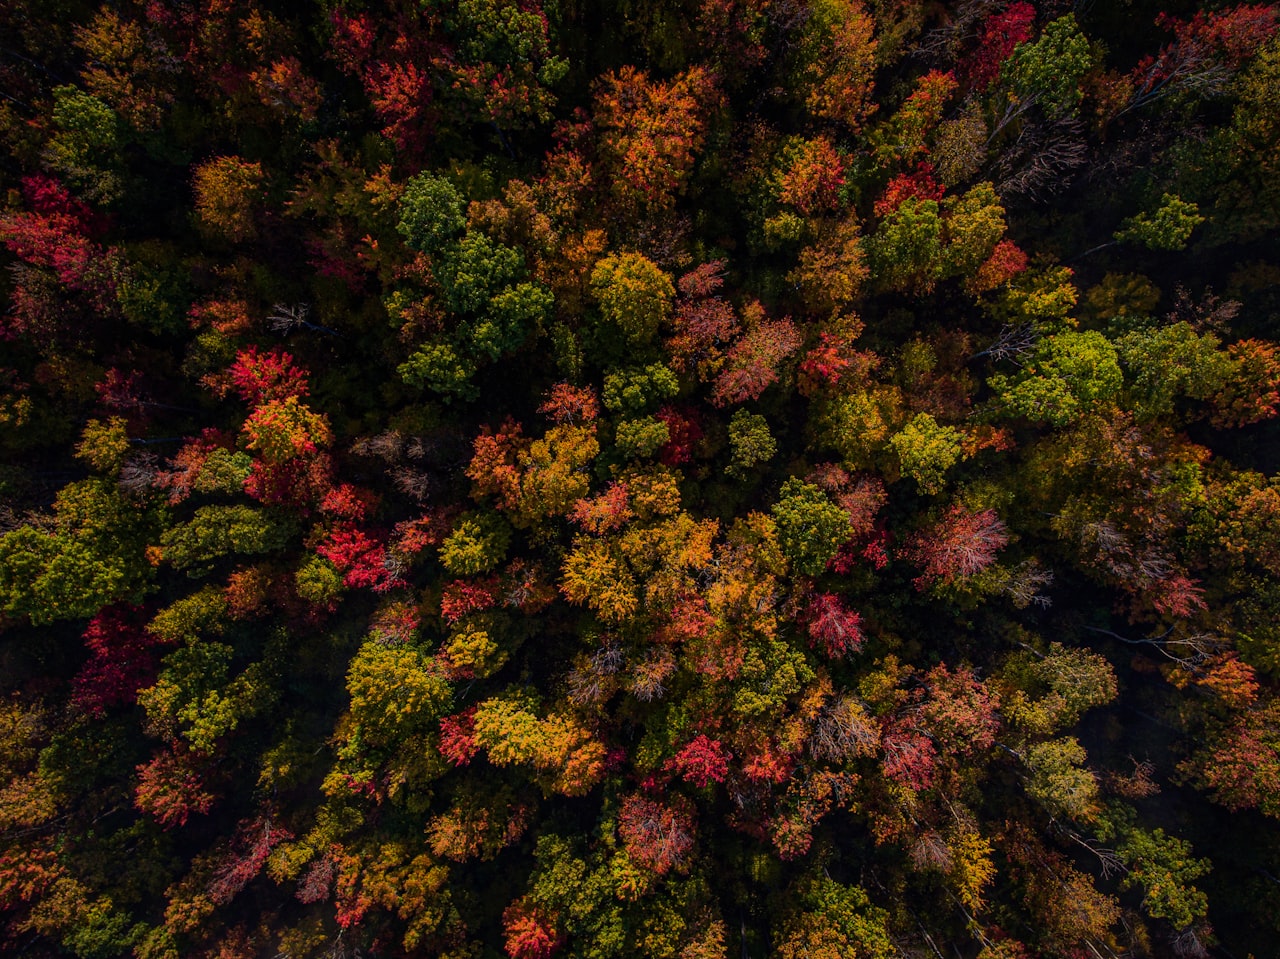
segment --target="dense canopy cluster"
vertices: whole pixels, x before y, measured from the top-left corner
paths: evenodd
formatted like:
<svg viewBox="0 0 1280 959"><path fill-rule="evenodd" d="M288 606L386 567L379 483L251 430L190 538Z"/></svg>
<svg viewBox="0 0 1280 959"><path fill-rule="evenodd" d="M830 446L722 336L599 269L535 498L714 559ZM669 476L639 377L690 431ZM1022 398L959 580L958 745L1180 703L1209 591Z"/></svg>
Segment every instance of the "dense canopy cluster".
<svg viewBox="0 0 1280 959"><path fill-rule="evenodd" d="M1194 959L1274 955L1280 916L1280 7L1264 3L1034 0L328 0L320 5L248 0L13 0L0 5L0 863L0 952L33 957L356 957L563 959Z"/></svg>

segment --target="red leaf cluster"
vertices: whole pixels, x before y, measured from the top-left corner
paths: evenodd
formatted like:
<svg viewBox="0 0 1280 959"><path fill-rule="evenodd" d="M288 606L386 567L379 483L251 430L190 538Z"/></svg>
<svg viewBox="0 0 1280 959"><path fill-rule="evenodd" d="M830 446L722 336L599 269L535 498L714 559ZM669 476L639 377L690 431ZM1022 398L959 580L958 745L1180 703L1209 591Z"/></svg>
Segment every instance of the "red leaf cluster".
<svg viewBox="0 0 1280 959"><path fill-rule="evenodd" d="M700 734L687 744L666 764L668 768L676 769L685 780L701 788L707 786L710 782L723 783L728 770L728 763L732 755L729 750L717 740L711 739L704 734Z"/></svg>
<svg viewBox="0 0 1280 959"><path fill-rule="evenodd" d="M807 627L811 646L817 646L828 658L839 659L858 651L866 639L862 630L860 614L846 608L839 596L827 593L815 593L810 598L806 613Z"/></svg>
<svg viewBox="0 0 1280 959"><path fill-rule="evenodd" d="M480 749L475 739L475 716L478 708L474 705L459 713L440 719L440 753L455 766L466 766Z"/></svg>
<svg viewBox="0 0 1280 959"><path fill-rule="evenodd" d="M237 354L236 360L229 370L231 384L242 400L255 406L271 401L304 396L309 392L307 373L293 365L293 357L288 353L275 348L259 353L257 346L251 346Z"/></svg>
<svg viewBox="0 0 1280 959"><path fill-rule="evenodd" d="M155 650L156 638L146 631L142 608L123 605L104 608L88 623L83 639L91 654L72 682L71 706L92 718L102 718L109 708L132 705L136 700L137 690L153 685L159 665Z"/></svg>

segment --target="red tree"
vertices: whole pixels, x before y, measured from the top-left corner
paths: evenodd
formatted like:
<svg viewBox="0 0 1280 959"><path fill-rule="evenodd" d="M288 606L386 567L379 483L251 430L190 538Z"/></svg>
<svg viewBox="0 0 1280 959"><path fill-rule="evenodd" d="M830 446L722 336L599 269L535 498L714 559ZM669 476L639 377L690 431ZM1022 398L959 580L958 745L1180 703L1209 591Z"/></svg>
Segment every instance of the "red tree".
<svg viewBox="0 0 1280 959"><path fill-rule="evenodd" d="M274 349L259 353L256 346L251 346L237 354L236 360L229 370L231 384L243 400L255 406L271 401L304 396L309 392L306 372L294 366L292 357L289 353Z"/></svg>
<svg viewBox="0 0 1280 959"><path fill-rule="evenodd" d="M712 782L722 783L728 771L728 763L731 757L730 751L718 741L710 738L703 734L699 734L687 744L666 764L668 768L676 769L689 782L701 788Z"/></svg>
<svg viewBox="0 0 1280 959"><path fill-rule="evenodd" d="M972 513L959 504L953 504L936 524L918 532L908 539L905 552L910 559L922 568L922 574L914 581L917 589L923 590L936 582L950 583L978 573L994 561L996 553L1008 543L1009 537L1006 528L994 511L990 509Z"/></svg>
<svg viewBox="0 0 1280 959"><path fill-rule="evenodd" d="M760 319L748 333L734 345L727 355L727 367L715 380L711 401L718 408L759 398L779 377L779 368L782 362L797 351L802 343L802 335L788 318L775 321Z"/></svg>
<svg viewBox="0 0 1280 959"><path fill-rule="evenodd" d="M475 740L475 717L478 707L473 705L462 712L451 716L443 717L440 721L440 753L455 766L466 766L480 749Z"/></svg>
<svg viewBox="0 0 1280 959"><path fill-rule="evenodd" d="M663 875L672 870L683 871L694 844L694 824L693 813L687 802L677 796L670 805L633 793L623 801L619 817L619 829L629 857L635 862Z"/></svg>
<svg viewBox="0 0 1280 959"><path fill-rule="evenodd" d="M833 659L841 658L860 649L865 639L861 626L861 618L858 613L847 609L839 597L828 593L815 593L810 597L805 617L811 645L820 648L824 654Z"/></svg>
<svg viewBox="0 0 1280 959"><path fill-rule="evenodd" d="M979 29L974 49L959 65L959 71L962 77L980 92L998 77L1002 64L1019 44L1030 39L1035 19L1035 7L1029 2L1017 2L1000 12L987 17Z"/></svg>
<svg viewBox="0 0 1280 959"><path fill-rule="evenodd" d="M136 700L138 690L153 685L159 665L155 649L158 640L145 629L145 617L140 607L117 605L102 610L89 623L83 637L91 655L72 682L71 706L94 718L103 718L108 708L132 705Z"/></svg>
<svg viewBox="0 0 1280 959"><path fill-rule="evenodd" d="M506 953L513 959L547 959L564 943L564 937L556 931L554 921L540 908L526 899L520 899L508 906L503 915L503 923Z"/></svg>
<svg viewBox="0 0 1280 959"><path fill-rule="evenodd" d="M207 813L217 797L206 789L199 771L194 767L192 756L178 745L171 750L160 751L147 763L137 767L138 783L135 789L135 804L138 809L150 815L165 829L185 825L191 815Z"/></svg>

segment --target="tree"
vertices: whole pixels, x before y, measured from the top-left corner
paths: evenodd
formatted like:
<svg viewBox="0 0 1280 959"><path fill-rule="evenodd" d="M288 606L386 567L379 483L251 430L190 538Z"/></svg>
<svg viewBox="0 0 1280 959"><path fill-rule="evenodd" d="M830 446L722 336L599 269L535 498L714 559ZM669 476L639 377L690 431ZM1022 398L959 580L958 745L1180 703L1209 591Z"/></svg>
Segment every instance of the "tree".
<svg viewBox="0 0 1280 959"><path fill-rule="evenodd" d="M510 537L509 527L496 515L489 512L462 517L440 547L441 564L451 573L458 575L473 575L489 571L499 565L505 556Z"/></svg>
<svg viewBox="0 0 1280 959"><path fill-rule="evenodd" d="M149 504L140 509L112 483L98 478L70 484L57 493L53 516L42 526L24 525L0 536L0 609L11 615L28 616L35 623L90 617L112 602L141 598L155 572L145 557L145 550L163 519L162 511Z"/></svg>
<svg viewBox="0 0 1280 959"><path fill-rule="evenodd" d="M874 22L862 3L852 0L827 0L815 6L803 32L799 56L797 90L804 93L806 109L816 117L842 123L856 132L874 107L871 100L875 62L876 42L873 38Z"/></svg>
<svg viewBox="0 0 1280 959"><path fill-rule="evenodd" d="M427 174L420 174L409 180L399 201L400 217L397 228L410 248L428 253L434 253L446 247L462 232L465 225L463 197L452 183L444 178Z"/></svg>
<svg viewBox="0 0 1280 959"><path fill-rule="evenodd" d="M949 507L935 524L917 532L908 539L906 553L923 571L915 581L917 588L922 590L938 582L949 583L975 575L994 562L996 552L1008 543L1009 537L1006 528L993 510L970 512L957 502Z"/></svg>
<svg viewBox="0 0 1280 959"><path fill-rule="evenodd" d="M670 433L667 424L653 415L635 419L620 421L615 429L615 446L619 453L626 459L644 459L652 456L670 441Z"/></svg>
<svg viewBox="0 0 1280 959"><path fill-rule="evenodd" d="M635 252L608 256L597 263L591 275L591 288L606 322L619 328L633 345L642 345L650 341L670 315L675 290L668 275L643 255Z"/></svg>
<svg viewBox="0 0 1280 959"><path fill-rule="evenodd" d="M1187 322L1180 322L1167 326L1130 332L1115 341L1116 353L1128 372L1130 406L1144 420L1173 414L1175 399L1182 396L1203 401L1208 400L1224 388L1231 379L1234 371L1230 355L1219 349L1219 340L1210 334L1198 335Z"/></svg>
<svg viewBox="0 0 1280 959"><path fill-rule="evenodd" d="M289 396L283 399L267 401L254 409L242 426L245 448L260 455L264 463L270 466L277 466L315 453L330 444L332 437L327 418L322 414L317 414L295 396Z"/></svg>
<svg viewBox="0 0 1280 959"><path fill-rule="evenodd" d="M840 191L845 182L844 167L846 162L828 138L820 137L811 140L794 140L782 151L774 177L774 186L779 203L794 207L800 214L807 217L833 211L840 206Z"/></svg>
<svg viewBox="0 0 1280 959"><path fill-rule="evenodd" d="M100 98L70 85L61 85L53 88L52 126L56 132L49 138L45 151L48 164L81 188L92 199L109 202L119 198L123 185L119 169L119 151L127 139L118 114Z"/></svg>
<svg viewBox="0 0 1280 959"><path fill-rule="evenodd" d="M777 444L769 429L768 421L762 416L741 409L735 412L729 423L729 441L732 454L730 463L724 472L738 479L746 479L756 469L773 458L777 451Z"/></svg>
<svg viewBox="0 0 1280 959"><path fill-rule="evenodd" d="M1112 822L1104 826L1104 836L1110 839L1113 831L1120 832L1116 852L1128 869L1121 883L1123 888L1140 888L1144 894L1142 905L1145 912L1153 918L1166 920L1177 930L1183 930L1205 917L1209 905L1205 894L1190 883L1210 872L1209 860L1193 858L1191 844L1166 834L1160 827L1150 831Z"/></svg>
<svg viewBox="0 0 1280 959"><path fill-rule="evenodd" d="M412 646L387 646L374 640L363 644L352 659L347 676L347 688L350 695L351 738L340 752L353 750L358 754L361 743L378 750L393 750L415 732L431 730L452 705L452 691L437 665Z"/></svg>
<svg viewBox="0 0 1280 959"><path fill-rule="evenodd" d="M1081 32L1073 14L1068 14L1046 24L1036 41L1020 43L1000 68L1000 80L1018 100L1035 102L1051 118L1073 113L1081 100L1080 81L1093 65L1093 55L1088 41Z"/></svg>
<svg viewBox="0 0 1280 959"><path fill-rule="evenodd" d="M1026 760L1031 773L1027 788L1028 794L1039 802L1054 816L1065 816L1080 822L1092 822L1099 814L1099 789L1096 776L1083 765L1088 755L1073 736L1059 739L1034 744L1028 750Z"/></svg>
<svg viewBox="0 0 1280 959"><path fill-rule="evenodd" d="M138 780L134 801L137 808L153 817L165 830L186 825L192 814L204 815L210 811L217 797L207 789L193 755L179 746L158 752L149 762L137 767Z"/></svg>
<svg viewBox="0 0 1280 959"><path fill-rule="evenodd" d="M586 795L604 775L605 748L578 720L560 713L550 713L544 718L537 717L528 699L517 694L488 699L478 706L474 721L474 742L485 750L491 762L499 766L520 764L532 767L546 792L572 796Z"/></svg>
<svg viewBox="0 0 1280 959"><path fill-rule="evenodd" d="M255 345L237 354L236 361L229 371L231 385L244 401L255 406L272 401L284 400L290 397L304 397L309 393L308 374L293 365L293 358L289 353L272 349L260 354Z"/></svg>
<svg viewBox="0 0 1280 959"><path fill-rule="evenodd" d="M684 872L695 841L693 816L687 802L677 798L673 803L665 803L632 793L623 800L618 818L618 829L628 855L633 861L661 876L673 870Z"/></svg>
<svg viewBox="0 0 1280 959"><path fill-rule="evenodd" d="M807 629L811 644L821 649L829 658L837 659L859 651L865 640L860 614L846 608L840 597L829 593L815 593L810 597L806 611Z"/></svg>
<svg viewBox="0 0 1280 959"><path fill-rule="evenodd" d="M503 920L506 953L513 959L548 959L563 943L564 937L556 932L555 926L535 905L524 900L519 900L504 909Z"/></svg>
<svg viewBox="0 0 1280 959"><path fill-rule="evenodd" d="M202 575L212 569L215 560L231 554L251 555L278 552L284 548L293 532L289 525L277 522L264 510L242 505L230 506L207 506L199 508L188 523L171 526L161 534L160 545L165 560L177 569L186 570L191 577Z"/></svg>
<svg viewBox="0 0 1280 959"><path fill-rule="evenodd" d="M935 494L944 489L944 476L949 469L963 457L962 434L953 427L941 425L929 413L919 413L888 441L896 454L903 474L913 479L924 493Z"/></svg>
<svg viewBox="0 0 1280 959"><path fill-rule="evenodd" d="M960 64L960 71L965 80L978 90L983 90L999 76L1003 63L1018 46L1030 39L1036 12L1034 6L1027 2L1015 2L1005 9L991 14L983 21L971 52Z"/></svg>
<svg viewBox="0 0 1280 959"><path fill-rule="evenodd" d="M862 887L842 885L826 877L804 880L795 898L798 908L784 919L775 935L777 953L783 959L851 957L855 959L888 959L895 951L887 928L888 914L872 904Z"/></svg>
<svg viewBox="0 0 1280 959"><path fill-rule="evenodd" d="M782 362L799 350L803 339L790 319L774 320L766 319L761 308L756 306L749 312L748 331L727 353L725 368L717 377L713 386L712 403L720 407L757 399L780 378L779 368Z"/></svg>
<svg viewBox="0 0 1280 959"><path fill-rule="evenodd" d="M872 274L885 289L925 294L934 287L944 268L942 248L943 226L938 201L931 199L920 199L913 196L905 199L879 223L875 234L868 239L866 245L870 259Z"/></svg>
<svg viewBox="0 0 1280 959"><path fill-rule="evenodd" d="M629 66L604 76L596 90L593 120L600 133L599 144L602 158L611 176L610 189L624 209L663 209L671 206L690 171L703 137L706 110L716 95L714 74L696 66L665 82L650 80L646 73Z"/></svg>
<svg viewBox="0 0 1280 959"><path fill-rule="evenodd" d="M700 788L706 788L710 782L723 783L728 772L732 754L722 743L703 734L698 734L683 747L666 764L679 772L685 780Z"/></svg>
<svg viewBox="0 0 1280 959"><path fill-rule="evenodd" d="M1153 250L1174 251L1184 249L1194 229L1206 220L1199 215L1197 204L1184 201L1176 195L1165 193L1161 199L1160 206L1152 213L1141 213L1128 219L1115 234L1116 241L1139 243Z"/></svg>
<svg viewBox="0 0 1280 959"><path fill-rule="evenodd" d="M673 397L679 392L679 383L674 373L663 364L652 364L645 367L632 367L605 376L602 398L605 408L613 412L633 414L639 413L666 399Z"/></svg>
<svg viewBox="0 0 1280 959"><path fill-rule="evenodd" d="M1255 709L1243 710L1224 728L1215 731L1209 742L1192 757L1181 764L1181 770L1210 792L1215 801L1231 810L1255 808L1272 817L1280 817L1277 787L1280 782L1280 707L1272 700Z"/></svg>
<svg viewBox="0 0 1280 959"><path fill-rule="evenodd" d="M205 162L196 168L193 178L196 201L195 208L200 226L214 236L233 242L241 242L255 238L258 231L256 213L262 198L264 173L260 163L246 161L234 156L221 156Z"/></svg>
<svg viewBox="0 0 1280 959"><path fill-rule="evenodd" d="M851 523L847 513L831 501L821 489L793 477L783 483L779 500L771 510L777 527L778 545L797 575L818 576L851 533Z"/></svg>
<svg viewBox="0 0 1280 959"><path fill-rule="evenodd" d="M1103 407L1117 398L1123 383L1123 377L1115 344L1096 331L1061 333L1046 337L1040 341L1034 354L1023 370L1013 377L998 373L989 379L989 385L998 394L997 407L1001 413L1060 426L1068 425L1083 413Z"/></svg>

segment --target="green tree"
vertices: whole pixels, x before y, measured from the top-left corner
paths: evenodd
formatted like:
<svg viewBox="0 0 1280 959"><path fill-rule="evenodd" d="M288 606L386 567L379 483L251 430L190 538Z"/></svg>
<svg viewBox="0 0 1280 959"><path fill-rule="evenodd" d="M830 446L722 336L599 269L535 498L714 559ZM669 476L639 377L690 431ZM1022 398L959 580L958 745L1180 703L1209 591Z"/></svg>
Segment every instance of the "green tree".
<svg viewBox="0 0 1280 959"><path fill-rule="evenodd" d="M729 423L729 439L731 451L731 462L726 468L726 473L740 479L748 477L751 472L774 457L777 451L777 444L770 431L768 422L763 416L741 409L735 412Z"/></svg>
<svg viewBox="0 0 1280 959"><path fill-rule="evenodd" d="M881 221L876 231L865 243L870 258L872 275L883 288L902 292L925 293L932 289L942 274L945 265L942 248L943 224L938 202L934 200L910 197Z"/></svg>
<svg viewBox="0 0 1280 959"><path fill-rule="evenodd" d="M118 171L121 146L124 140L122 126L116 113L102 100L73 86L64 85L53 88L52 120L57 131L48 141L46 152L51 167L82 188L90 197L108 203L119 198L123 189L122 179Z"/></svg>
<svg viewBox="0 0 1280 959"><path fill-rule="evenodd" d="M1074 112L1082 98L1080 82L1095 64L1090 42L1081 32L1073 13L1047 23L1037 41L1019 44L1001 67L1001 80L1019 101L1035 101L1048 116L1059 117Z"/></svg>
<svg viewBox="0 0 1280 959"><path fill-rule="evenodd" d="M606 322L622 330L632 344L641 345L648 343L671 313L671 306L675 291L669 276L650 260L638 253L624 253L608 256L597 263L591 274L591 288Z"/></svg>
<svg viewBox="0 0 1280 959"><path fill-rule="evenodd" d="M159 539L167 562L193 576L208 572L212 567L213 561L228 555L259 555L280 551L287 544L292 531L289 524L284 524L264 510L242 505L200 507L189 522L166 529Z"/></svg>
<svg viewBox="0 0 1280 959"><path fill-rule="evenodd" d="M164 514L156 506L140 505L126 497L115 483L100 479L90 479L67 485L57 494L52 515L39 526L25 525L0 536L0 609L12 615L28 615L36 623L92 616L103 606L119 599L140 599L155 572L146 559L145 549L158 533Z"/></svg>
<svg viewBox="0 0 1280 959"><path fill-rule="evenodd" d="M485 572L497 566L505 557L511 534L510 527L496 513L479 513L465 516L458 521L449 535L440 546L440 559L446 570L456 575L472 575Z"/></svg>
<svg viewBox="0 0 1280 959"><path fill-rule="evenodd" d="M1120 368L1116 346L1098 331L1060 333L1044 338L1023 370L1012 377L1001 374L993 375L988 382L997 395L996 410L1003 416L1020 417L1057 426L1067 425L1084 413L1116 401L1123 386L1123 374Z"/></svg>
<svg viewBox="0 0 1280 959"><path fill-rule="evenodd" d="M849 514L830 500L820 488L792 477L782 485L779 500L771 511L777 527L778 545L794 571L799 575L816 576L822 573L829 561L850 537L852 529Z"/></svg>
<svg viewBox="0 0 1280 959"><path fill-rule="evenodd" d="M673 398L679 391L679 382L675 374L663 364L653 364L643 367L631 367L605 376L602 399L605 407L614 412L628 414L640 413L665 399Z"/></svg>
<svg viewBox="0 0 1280 959"><path fill-rule="evenodd" d="M1116 241L1138 243L1154 250L1175 251L1185 248L1194 229L1205 221L1205 217L1199 215L1197 203L1184 201L1176 195L1165 193L1162 197L1159 207L1151 213L1140 213L1126 220L1114 235Z"/></svg>
<svg viewBox="0 0 1280 959"><path fill-rule="evenodd" d="M943 489L946 472L963 457L962 434L955 428L939 424L929 413L919 413L889 439L889 443L897 456L902 474L914 480L923 492L934 495Z"/></svg>
<svg viewBox="0 0 1280 959"><path fill-rule="evenodd" d="M1038 801L1054 816L1064 816L1080 822L1091 822L1098 814L1098 783L1093 773L1083 765L1088 756L1077 740L1071 737L1058 739L1035 744L1028 749L1026 759L1031 775L1027 785L1028 794Z"/></svg>
<svg viewBox="0 0 1280 959"><path fill-rule="evenodd" d="M410 248L428 253L435 253L454 241L465 226L465 203L463 197L452 183L444 178L428 174L420 174L408 180L399 203L400 218L396 228Z"/></svg>
<svg viewBox="0 0 1280 959"><path fill-rule="evenodd" d="M664 421L652 416L620 421L616 426L615 441L618 450L626 459L643 459L653 455L670 440L669 426Z"/></svg>
<svg viewBox="0 0 1280 959"><path fill-rule="evenodd" d="M795 899L800 908L780 924L775 939L776 954L781 959L889 959L897 952L889 933L887 912L871 904L866 892L860 886L846 886L827 878L807 880Z"/></svg>

